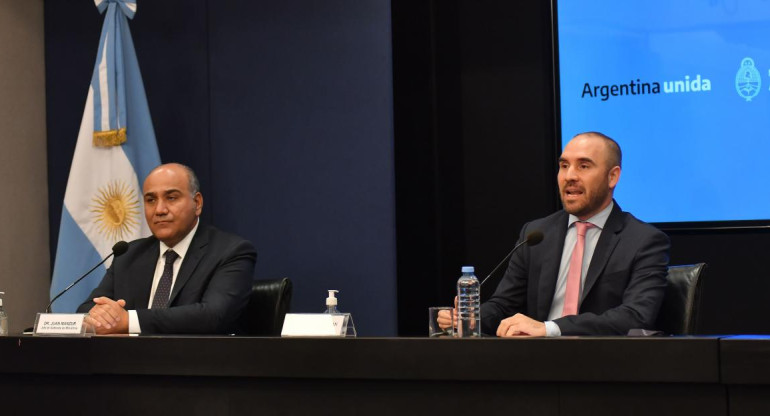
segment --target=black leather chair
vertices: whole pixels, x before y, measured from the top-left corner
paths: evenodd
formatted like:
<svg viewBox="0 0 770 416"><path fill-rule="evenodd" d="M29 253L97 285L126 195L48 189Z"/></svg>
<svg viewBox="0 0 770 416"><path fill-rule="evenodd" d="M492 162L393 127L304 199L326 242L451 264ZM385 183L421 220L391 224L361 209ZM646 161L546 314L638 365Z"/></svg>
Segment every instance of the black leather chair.
<svg viewBox="0 0 770 416"><path fill-rule="evenodd" d="M242 334L260 336L280 336L285 316L290 308L293 287L290 278L281 278L283 279L256 280L253 284L249 302L241 317Z"/></svg>
<svg viewBox="0 0 770 416"><path fill-rule="evenodd" d="M669 267L667 276L668 284L663 302L656 323L656 329L672 335L690 335L695 334L700 306L701 289L706 263L700 263L691 265L673 266Z"/></svg>

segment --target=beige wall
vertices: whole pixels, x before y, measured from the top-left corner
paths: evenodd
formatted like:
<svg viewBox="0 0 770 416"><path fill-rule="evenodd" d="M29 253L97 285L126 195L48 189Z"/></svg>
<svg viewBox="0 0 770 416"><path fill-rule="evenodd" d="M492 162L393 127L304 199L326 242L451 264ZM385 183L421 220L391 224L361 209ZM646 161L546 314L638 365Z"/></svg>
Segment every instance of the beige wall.
<svg viewBox="0 0 770 416"><path fill-rule="evenodd" d="M47 183L47 166L45 112L43 0L0 0L0 291L6 291L4 305L9 316L10 332L18 332L33 325L36 312L42 310L47 303L50 274L48 234Z"/></svg>

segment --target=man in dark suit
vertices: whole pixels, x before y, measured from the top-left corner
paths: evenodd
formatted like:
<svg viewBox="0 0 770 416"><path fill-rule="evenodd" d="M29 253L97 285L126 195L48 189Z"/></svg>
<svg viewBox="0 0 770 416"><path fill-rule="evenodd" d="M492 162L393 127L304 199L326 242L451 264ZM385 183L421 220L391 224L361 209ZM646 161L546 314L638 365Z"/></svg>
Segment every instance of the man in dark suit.
<svg viewBox="0 0 770 416"><path fill-rule="evenodd" d="M625 335L629 329L653 327L664 294L668 261L669 239L664 233L624 212L613 199L614 190L620 177L622 157L618 143L601 133L590 132L577 135L566 146L559 160L558 185L564 209L547 217L527 223L522 229L520 241L531 231L540 230L545 236L543 243L531 247L525 246L513 255L503 278L492 297L481 306L482 332L500 336Z"/></svg>
<svg viewBox="0 0 770 416"><path fill-rule="evenodd" d="M236 322L247 303L251 288L256 257L256 252L252 244L238 237L199 223L203 202L196 176L190 168L179 164L167 164L155 168L147 177L143 187L145 215L153 236L131 242L127 252L114 260L100 284L79 308L79 312L88 312L86 322L94 326L97 333L203 333L220 334L236 331Z"/></svg>

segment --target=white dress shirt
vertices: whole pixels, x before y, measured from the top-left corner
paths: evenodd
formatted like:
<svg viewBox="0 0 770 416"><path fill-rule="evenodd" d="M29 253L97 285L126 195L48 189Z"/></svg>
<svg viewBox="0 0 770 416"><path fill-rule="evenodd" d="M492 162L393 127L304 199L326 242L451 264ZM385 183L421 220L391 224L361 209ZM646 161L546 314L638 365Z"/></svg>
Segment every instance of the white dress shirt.
<svg viewBox="0 0 770 416"><path fill-rule="evenodd" d="M178 255L173 264L172 284L171 289L172 292L179 271L199 224L199 220L196 220L196 224L192 230L178 243L173 247L168 247L163 241L159 242L159 257L157 261L147 308L151 309L156 290L163 272L165 264L165 259L164 254L168 249L172 249ZM129 333L141 334L141 329L136 310L128 310L129 320Z"/></svg>
<svg viewBox="0 0 770 416"><path fill-rule="evenodd" d="M570 214L568 218L567 231L558 274L554 296L548 318L549 320L545 322L546 330L546 335L550 337L562 335L560 329L553 319L561 318L563 309L570 261L577 239L577 231L574 224L580 220L575 216ZM586 232L585 242L581 272L580 292L579 300L582 300L582 293L587 272L595 249L602 231L611 212L615 203L611 201L610 204L597 214L585 221L594 225L594 227L588 228Z"/></svg>

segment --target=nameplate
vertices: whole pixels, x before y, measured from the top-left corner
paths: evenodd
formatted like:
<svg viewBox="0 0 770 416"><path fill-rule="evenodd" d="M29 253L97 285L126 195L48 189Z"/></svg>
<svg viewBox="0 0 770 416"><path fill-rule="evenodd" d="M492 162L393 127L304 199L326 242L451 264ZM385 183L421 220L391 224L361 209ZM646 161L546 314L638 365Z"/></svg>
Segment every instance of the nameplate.
<svg viewBox="0 0 770 416"><path fill-rule="evenodd" d="M85 336L89 335L86 330L84 323L85 314L44 313L38 313L34 328L34 335L58 335Z"/></svg>
<svg viewBox="0 0 770 416"><path fill-rule="evenodd" d="M349 318L349 314L311 314L289 313L285 317L281 335L285 337L300 336L345 336L346 322L346 318Z"/></svg>

